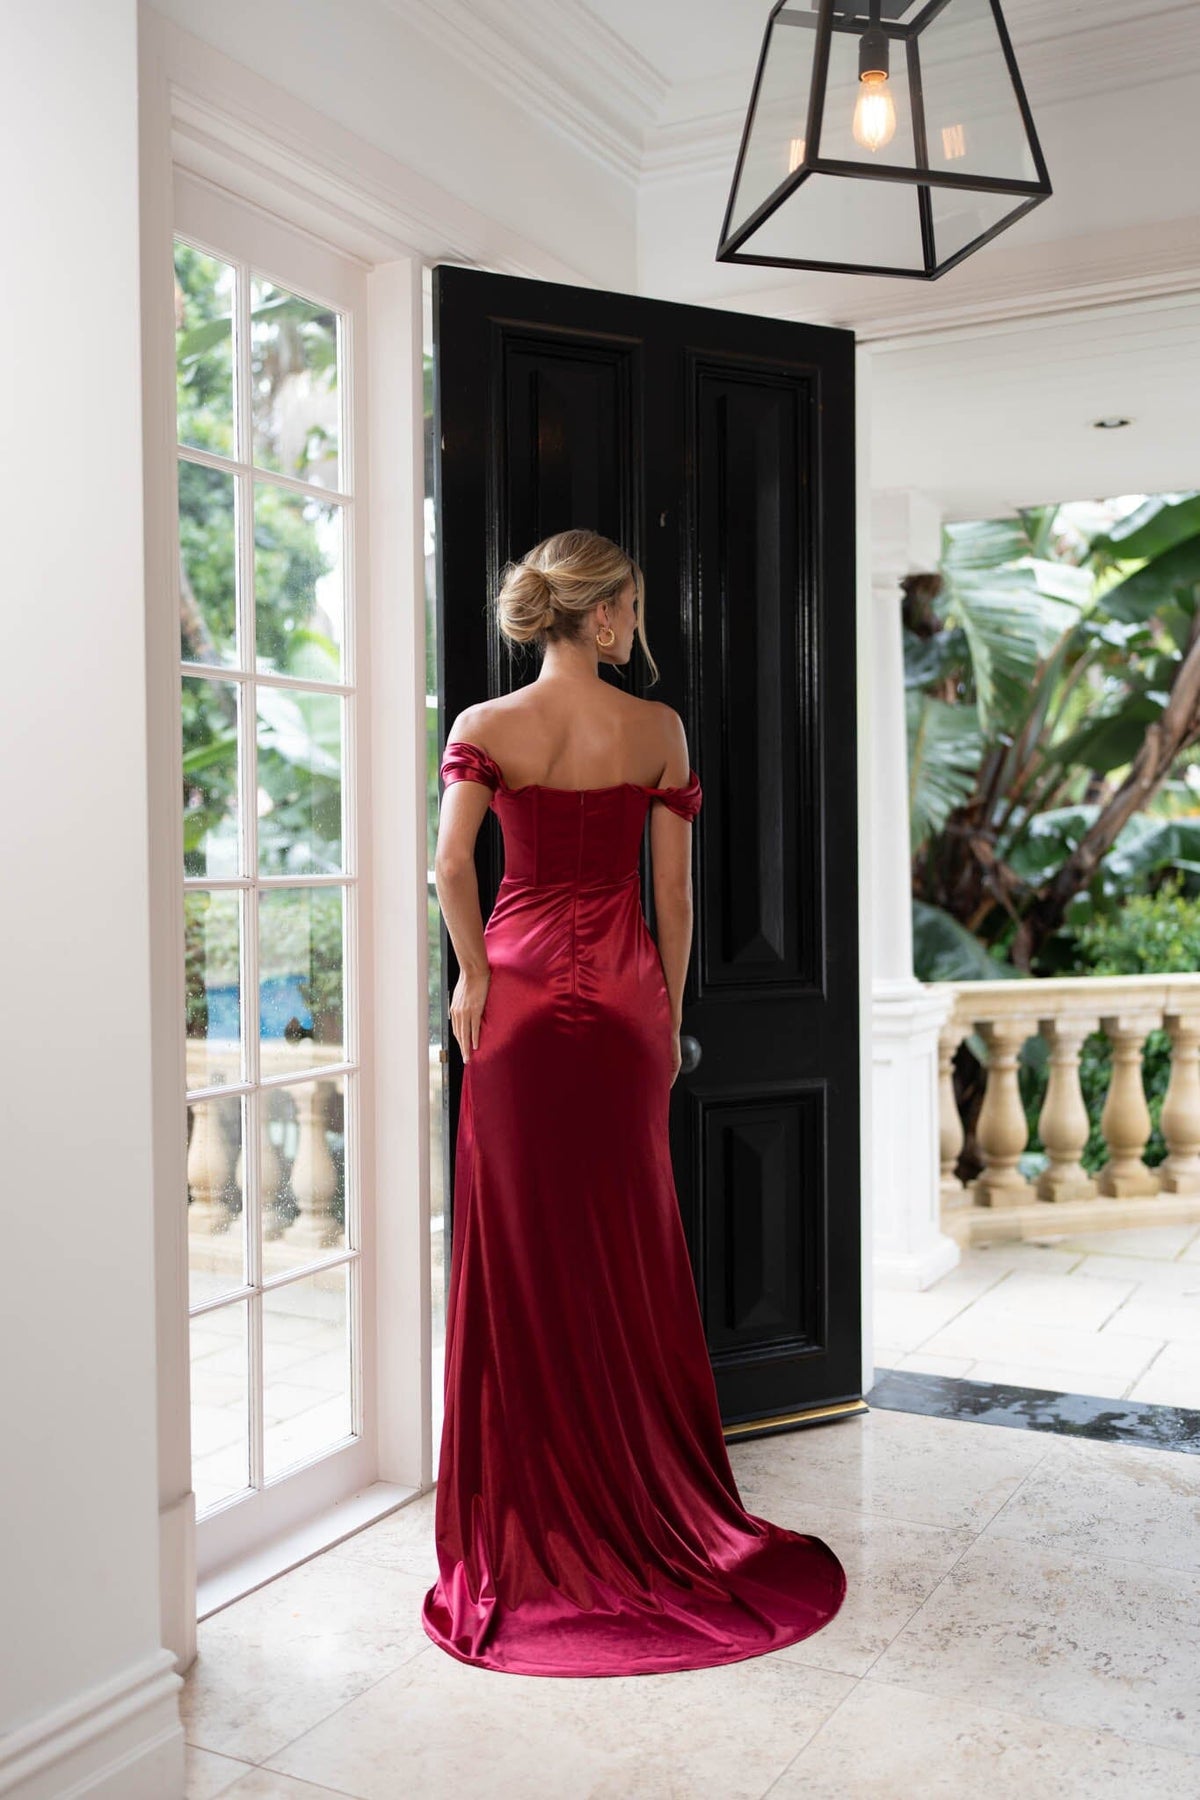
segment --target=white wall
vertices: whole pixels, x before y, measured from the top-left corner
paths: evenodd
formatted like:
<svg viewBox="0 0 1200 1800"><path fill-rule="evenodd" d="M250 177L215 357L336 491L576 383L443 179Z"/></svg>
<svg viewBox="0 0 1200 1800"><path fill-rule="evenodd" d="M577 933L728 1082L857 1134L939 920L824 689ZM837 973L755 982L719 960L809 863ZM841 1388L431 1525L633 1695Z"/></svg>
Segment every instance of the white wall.
<svg viewBox="0 0 1200 1800"><path fill-rule="evenodd" d="M596 285L632 292L636 284L636 204L634 188L544 121L533 98L516 83L500 92L380 0L166 0L155 0L154 10L420 173L526 239L538 243Z"/></svg>
<svg viewBox="0 0 1200 1800"><path fill-rule="evenodd" d="M0 1332L5 1460L0 1545L4 1669L0 1685L0 1789L41 1800L85 1781L87 1793L160 1800L181 1792L175 1677L159 1637L147 935L146 753L143 613L135 0L9 0L0 70L6 268L0 308L7 355L0 502L4 509L3 648L6 660L0 722L4 878L0 886L0 943L3 947L3 1254L0 1258ZM121 1772L97 1785L94 1771L116 1761Z"/></svg>

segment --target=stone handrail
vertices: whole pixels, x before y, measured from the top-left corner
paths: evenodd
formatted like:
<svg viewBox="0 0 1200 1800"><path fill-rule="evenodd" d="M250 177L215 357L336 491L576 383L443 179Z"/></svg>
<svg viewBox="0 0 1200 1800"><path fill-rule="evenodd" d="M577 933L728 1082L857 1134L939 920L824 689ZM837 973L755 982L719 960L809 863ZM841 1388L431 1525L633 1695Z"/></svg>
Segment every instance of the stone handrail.
<svg viewBox="0 0 1200 1800"><path fill-rule="evenodd" d="M965 1208L1048 1213L1047 1203L1144 1201L1174 1194L1200 1203L1200 974L1160 976L1090 977L929 984L928 992L944 997L946 1012L939 1036L942 1221ZM954 1172L965 1140L954 1093L952 1065L960 1043L977 1031L987 1048L985 1096L975 1129L982 1168L976 1180L964 1188ZM1113 1068L1100 1126L1110 1155L1095 1179L1081 1165L1090 1127L1080 1083L1080 1054L1085 1037L1101 1029L1112 1044ZM1034 1183L1019 1168L1029 1137L1019 1091L1017 1061L1024 1042L1039 1035L1048 1046L1049 1080L1037 1127L1048 1162ZM1164 1027L1171 1044L1171 1071L1160 1123L1169 1154L1158 1168L1150 1168L1143 1159L1152 1126L1142 1081L1142 1053L1149 1032ZM1101 1223L1124 1223L1129 1215L1109 1206Z"/></svg>

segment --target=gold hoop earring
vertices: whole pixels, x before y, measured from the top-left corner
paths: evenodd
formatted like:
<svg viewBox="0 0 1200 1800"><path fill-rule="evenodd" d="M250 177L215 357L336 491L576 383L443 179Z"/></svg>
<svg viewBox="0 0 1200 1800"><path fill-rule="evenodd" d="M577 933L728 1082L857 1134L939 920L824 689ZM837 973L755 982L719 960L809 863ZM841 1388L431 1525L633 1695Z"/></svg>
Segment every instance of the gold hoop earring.
<svg viewBox="0 0 1200 1800"><path fill-rule="evenodd" d="M596 633L596 640L598 646L605 647L610 647L615 641L616 635L614 630L610 627L603 628L608 634L606 638L600 633Z"/></svg>

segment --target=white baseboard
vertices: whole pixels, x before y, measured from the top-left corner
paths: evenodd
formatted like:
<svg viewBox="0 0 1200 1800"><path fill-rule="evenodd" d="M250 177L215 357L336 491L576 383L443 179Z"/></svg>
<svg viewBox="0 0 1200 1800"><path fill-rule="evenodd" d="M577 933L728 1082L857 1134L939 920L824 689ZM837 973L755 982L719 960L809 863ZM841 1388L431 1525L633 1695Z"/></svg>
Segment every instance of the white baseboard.
<svg viewBox="0 0 1200 1800"><path fill-rule="evenodd" d="M165 1647L115 1677L76 1696L0 1740L0 1794L12 1800L182 1800L184 1793L184 1736L179 1717L178 1696L182 1683L174 1668L174 1655Z"/></svg>

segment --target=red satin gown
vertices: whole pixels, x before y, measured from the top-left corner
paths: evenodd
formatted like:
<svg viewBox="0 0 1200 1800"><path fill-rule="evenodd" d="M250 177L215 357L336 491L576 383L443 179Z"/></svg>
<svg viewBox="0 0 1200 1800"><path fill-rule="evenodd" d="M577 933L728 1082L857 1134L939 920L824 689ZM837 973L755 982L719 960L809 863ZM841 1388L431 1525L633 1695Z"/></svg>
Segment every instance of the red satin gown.
<svg viewBox="0 0 1200 1800"><path fill-rule="evenodd" d="M835 1616L846 1592L845 1570L823 1540L774 1525L743 1510L727 1454L699 1304L677 1200L668 1140L672 1023L663 965L640 904L639 855L649 805L660 801L690 821L702 803L695 770L684 787L653 788L627 782L583 790L507 785L493 757L463 740L447 745L441 777L486 783L504 835L505 872L484 931L491 974L477 1046L465 1064L458 1129L445 1369L445 1406L434 1517L439 1576L421 1606L425 1632L454 1658L492 1670L540 1676L614 1676L715 1666L766 1653L810 1636Z"/></svg>

